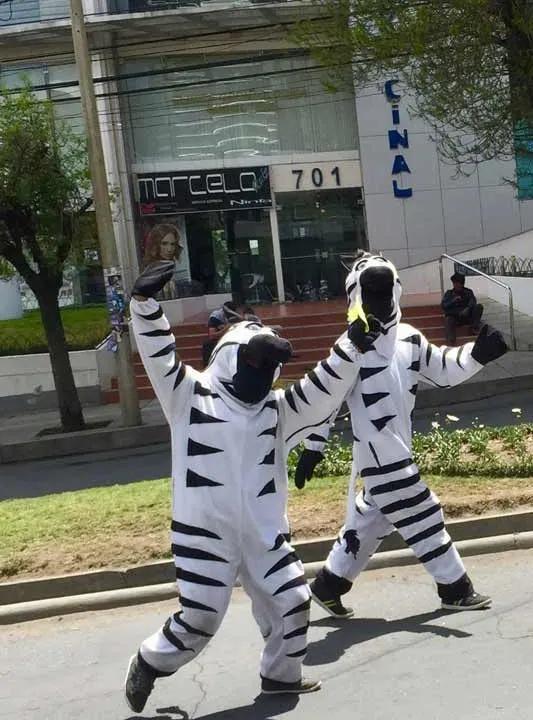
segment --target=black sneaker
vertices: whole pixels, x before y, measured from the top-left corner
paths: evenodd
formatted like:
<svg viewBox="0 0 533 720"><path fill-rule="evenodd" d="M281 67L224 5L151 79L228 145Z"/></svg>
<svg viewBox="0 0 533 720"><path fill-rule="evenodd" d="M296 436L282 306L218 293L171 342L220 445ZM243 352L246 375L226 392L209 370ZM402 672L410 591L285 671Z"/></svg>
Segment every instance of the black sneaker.
<svg viewBox="0 0 533 720"><path fill-rule="evenodd" d="M125 698L127 703L131 710L137 713L141 713L154 686L154 682L157 676L156 674L138 653L131 657L129 664L125 682Z"/></svg>
<svg viewBox="0 0 533 720"><path fill-rule="evenodd" d="M341 600L341 596L327 591L322 584L314 581L310 586L312 597L313 600L332 617L340 619L346 619L352 617L354 613L353 608L344 606Z"/></svg>
<svg viewBox="0 0 533 720"><path fill-rule="evenodd" d="M482 595L476 592L472 592L472 593L460 599L452 601L447 601L443 600L441 604L442 609L454 611L461 611L478 610L490 607L492 601L489 596Z"/></svg>
<svg viewBox="0 0 533 720"><path fill-rule="evenodd" d="M261 692L264 694L303 694L318 691L321 687L321 681L304 678L296 682L289 683L270 679L261 676Z"/></svg>

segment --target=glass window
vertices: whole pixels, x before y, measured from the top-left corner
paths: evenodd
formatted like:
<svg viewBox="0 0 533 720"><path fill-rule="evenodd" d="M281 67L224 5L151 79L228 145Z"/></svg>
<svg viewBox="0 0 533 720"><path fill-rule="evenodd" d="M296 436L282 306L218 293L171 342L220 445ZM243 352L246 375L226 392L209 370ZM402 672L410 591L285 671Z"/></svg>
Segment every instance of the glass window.
<svg viewBox="0 0 533 720"><path fill-rule="evenodd" d="M121 74L135 74L142 70L146 75L123 79L122 86L127 92L129 127L134 162L153 162L159 160L205 160L277 155L292 152L313 152L351 150L357 147L357 136L354 95L349 90L331 94L322 87L322 70L316 67L309 58L301 56L218 59L197 58L188 60L189 68L185 67L183 59L167 58L128 61L121 65Z"/></svg>
<svg viewBox="0 0 533 720"><path fill-rule="evenodd" d="M0 5L0 27L5 27L19 24L37 22L44 20L64 18L69 17L69 9L68 0L4 0Z"/></svg>

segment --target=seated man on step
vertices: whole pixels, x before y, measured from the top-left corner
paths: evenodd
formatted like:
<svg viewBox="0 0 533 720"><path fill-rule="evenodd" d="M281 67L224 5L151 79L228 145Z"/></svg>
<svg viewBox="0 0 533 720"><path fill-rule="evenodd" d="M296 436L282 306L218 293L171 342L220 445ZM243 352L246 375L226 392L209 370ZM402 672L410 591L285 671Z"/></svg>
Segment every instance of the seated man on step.
<svg viewBox="0 0 533 720"><path fill-rule="evenodd" d="M476 298L473 292L470 288L465 287L465 275L459 273L455 273L450 278L453 285L452 289L447 290L442 299L441 306L445 314L445 320L446 342L451 345L455 344L456 340L456 330L457 326L468 325L471 333L478 333L480 326L480 322L483 312L483 306L477 302Z"/></svg>

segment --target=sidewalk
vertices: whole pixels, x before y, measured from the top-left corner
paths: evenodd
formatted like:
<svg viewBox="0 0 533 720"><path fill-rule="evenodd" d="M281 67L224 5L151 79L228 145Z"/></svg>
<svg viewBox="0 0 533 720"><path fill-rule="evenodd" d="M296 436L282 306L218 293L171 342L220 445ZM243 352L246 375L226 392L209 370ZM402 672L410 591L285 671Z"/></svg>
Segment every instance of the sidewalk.
<svg viewBox="0 0 533 720"><path fill-rule="evenodd" d="M122 427L120 405L89 406L84 409L86 423L109 421L107 427L70 434L50 435L38 437L39 431L57 426L59 422L58 411L37 411L10 416L0 416L0 463L22 462L40 459L167 443L169 439L169 431L157 400L141 401L143 426ZM468 381L450 391L431 388L421 383L417 400L417 408L421 409L468 402L514 391L533 389L533 354L529 352L510 352L499 360L492 363Z"/></svg>

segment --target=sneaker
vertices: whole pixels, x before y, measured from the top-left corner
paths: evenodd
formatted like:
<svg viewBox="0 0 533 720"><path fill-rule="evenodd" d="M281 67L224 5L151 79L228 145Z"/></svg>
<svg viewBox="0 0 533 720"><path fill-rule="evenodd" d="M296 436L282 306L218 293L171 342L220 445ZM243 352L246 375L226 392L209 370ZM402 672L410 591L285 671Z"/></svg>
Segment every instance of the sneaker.
<svg viewBox="0 0 533 720"><path fill-rule="evenodd" d="M261 676L261 692L264 694L300 694L309 693L317 691L321 688L321 681L304 678L296 682L284 682L270 679Z"/></svg>
<svg viewBox="0 0 533 720"><path fill-rule="evenodd" d="M128 705L133 712L140 713L144 708L148 698L154 686L156 675L138 653L131 657L129 664L125 682L125 698Z"/></svg>
<svg viewBox="0 0 533 720"><path fill-rule="evenodd" d="M331 616L338 619L346 619L351 617L355 614L353 608L344 606L339 595L334 595L326 592L323 586L318 586L316 582L313 582L310 587L312 598L315 602Z"/></svg>
<svg viewBox="0 0 533 720"><path fill-rule="evenodd" d="M442 601L441 605L442 609L454 611L460 611L477 610L487 608L491 605L492 601L490 597L474 592L460 599L453 601Z"/></svg>

